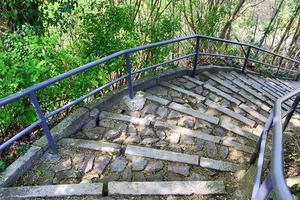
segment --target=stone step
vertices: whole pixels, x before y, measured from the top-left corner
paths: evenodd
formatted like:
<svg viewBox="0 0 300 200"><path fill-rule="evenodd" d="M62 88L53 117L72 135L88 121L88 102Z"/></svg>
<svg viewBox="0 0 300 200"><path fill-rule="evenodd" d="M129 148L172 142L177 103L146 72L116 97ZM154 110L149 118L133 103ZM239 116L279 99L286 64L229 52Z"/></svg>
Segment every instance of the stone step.
<svg viewBox="0 0 300 200"><path fill-rule="evenodd" d="M217 95L222 97L233 103L236 103L234 104L238 105L242 102L238 100L230 95L229 95L222 91L214 87L209 84L204 84L204 88L211 91L212 92L217 94Z"/></svg>
<svg viewBox="0 0 300 200"><path fill-rule="evenodd" d="M237 77L243 82L247 84L248 86L253 88L265 96L274 101L276 101L276 98L268 93L266 93L266 91L262 88L266 85L261 85L261 83L259 83L251 79L249 79L245 76L242 76L236 73L232 73ZM273 105L272 103L268 103L269 105Z"/></svg>
<svg viewBox="0 0 300 200"><path fill-rule="evenodd" d="M158 159L168 161L183 163L195 165L198 165L199 163L199 156L195 155L191 155L182 153L173 152L171 151L161 150L145 147L136 146L132 145L128 145L126 148L125 153L126 155L137 156L145 157L154 159Z"/></svg>
<svg viewBox="0 0 300 200"><path fill-rule="evenodd" d="M124 121L129 122L136 125L149 126L151 122L149 119L143 118L134 117L126 115L114 113L103 111L102 111L99 116L100 119L110 119Z"/></svg>
<svg viewBox="0 0 300 200"><path fill-rule="evenodd" d="M254 104L258 106L265 111L268 112L272 109L267 105L263 103L259 100L254 97L253 97L249 95L243 91L242 90L239 94L246 99Z"/></svg>
<svg viewBox="0 0 300 200"><path fill-rule="evenodd" d="M257 141L259 137L256 135L255 134L244 131L240 128L237 126L233 124L230 124L226 122L221 122L221 127L230 131L241 136L245 137L254 141Z"/></svg>
<svg viewBox="0 0 300 200"><path fill-rule="evenodd" d="M159 196L164 195L190 195L195 194L199 195L220 194L226 194L225 187L223 181L176 181L144 182L108 182L108 195L149 195L155 195Z"/></svg>
<svg viewBox="0 0 300 200"><path fill-rule="evenodd" d="M290 87L287 83L280 79L276 78L275 81L276 79L275 83L279 82L280 83L282 84L280 85L290 92L294 90L294 88Z"/></svg>
<svg viewBox="0 0 300 200"><path fill-rule="evenodd" d="M189 76L185 76L187 75L183 76L184 78L196 84L201 86L201 85L205 84L203 82L195 78L193 78Z"/></svg>
<svg viewBox="0 0 300 200"><path fill-rule="evenodd" d="M163 85L161 86L167 87L179 92L189 96L194 97L198 100L202 101L206 98L202 96L195 93L182 88L175 85L171 84L167 82L163 82L159 84Z"/></svg>
<svg viewBox="0 0 300 200"><path fill-rule="evenodd" d="M240 81L236 79L232 81L234 83L241 88L252 95L256 98L257 98L263 102L265 102L266 101L265 97L264 97L260 94L249 87L245 85Z"/></svg>
<svg viewBox="0 0 300 200"><path fill-rule="evenodd" d="M205 75L211 79L217 82L223 86L229 89L235 93L236 93L240 90L239 89L230 84L216 76L216 75L211 74L208 72L204 72Z"/></svg>
<svg viewBox="0 0 300 200"><path fill-rule="evenodd" d="M250 153L254 152L254 148L249 146L247 146L238 142L231 140L233 139L228 138L224 138L222 144L225 146L232 147L238 150L252 154Z"/></svg>
<svg viewBox="0 0 300 200"><path fill-rule="evenodd" d="M271 108L263 103L258 99L256 97L257 93L253 92L254 93L256 94L254 96L250 96L248 92L246 91L241 90L239 93L239 95L243 97L249 101L260 107L265 111L268 112L272 109ZM227 74L223 72L219 72L218 74L222 76L224 78L228 80L228 77L230 82L231 79ZM270 102L265 102L267 103L271 106L273 106L273 103L270 104ZM246 87L248 88L247 85Z"/></svg>
<svg viewBox="0 0 300 200"><path fill-rule="evenodd" d="M249 119L227 108L223 107L220 105L209 100L206 100L205 102L205 106L206 105L219 111L231 117L248 125L252 127L254 127L255 123L255 121Z"/></svg>
<svg viewBox="0 0 300 200"><path fill-rule="evenodd" d="M201 157L200 160L200 166L206 168L222 171L227 171L234 172L242 169L243 168L239 165L233 163L221 161L219 160L210 159L210 158Z"/></svg>
<svg viewBox="0 0 300 200"><path fill-rule="evenodd" d="M79 139L67 138L63 138L65 139L61 139L58 144L62 146L68 146L78 148L80 148L92 150L106 152L120 154L121 146L117 144L113 143L105 142L101 141L89 140Z"/></svg>
<svg viewBox="0 0 300 200"><path fill-rule="evenodd" d="M4 188L0 188L0 199L6 200L13 199L17 199L40 198L49 198L60 197L83 196L102 196L103 187L103 183L86 183L82 184L74 184L52 185L34 186L12 187Z"/></svg>
<svg viewBox="0 0 300 200"><path fill-rule="evenodd" d="M241 104L239 107L246 112L255 118L259 120L264 123L265 121L266 123L267 118L262 115L245 104Z"/></svg>
<svg viewBox="0 0 300 200"><path fill-rule="evenodd" d="M172 109L188 115L201 119L216 125L219 123L219 119L216 117L210 116L206 114L200 112L191 108L186 107L180 104L173 102L167 106Z"/></svg>
<svg viewBox="0 0 300 200"><path fill-rule="evenodd" d="M191 136L197 138L216 143L221 143L219 142L223 139L221 137L217 136L215 136L204 133L201 131L192 130L190 129L178 126L166 123L167 122L157 121L156 121L154 125L156 127L163 128L167 128L174 132L176 132L182 134Z"/></svg>
<svg viewBox="0 0 300 200"><path fill-rule="evenodd" d="M172 101L170 101L168 100L154 95L147 93L146 92L145 98L151 101L153 101L166 106L167 105Z"/></svg>

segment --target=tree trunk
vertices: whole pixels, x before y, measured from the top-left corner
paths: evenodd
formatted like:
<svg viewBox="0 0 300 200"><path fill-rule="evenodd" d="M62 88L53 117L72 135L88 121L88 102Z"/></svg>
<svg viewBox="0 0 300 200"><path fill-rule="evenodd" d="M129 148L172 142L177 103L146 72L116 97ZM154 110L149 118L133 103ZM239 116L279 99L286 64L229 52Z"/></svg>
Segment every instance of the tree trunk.
<svg viewBox="0 0 300 200"><path fill-rule="evenodd" d="M292 14L292 15L289 20L285 28L285 30L282 36L275 49L273 50L276 52L278 52L280 48L284 41L285 41L286 37L290 31L293 25L294 19L295 21L295 16L299 16L298 15L300 12L300 3L297 8L296 8Z"/></svg>
<svg viewBox="0 0 300 200"><path fill-rule="evenodd" d="M235 8L232 14L231 14L229 18L222 29L219 35L220 38L225 38L227 33L231 26L233 21L236 19L239 12L243 6L246 1L247 0L240 0L236 7Z"/></svg>
<svg viewBox="0 0 300 200"><path fill-rule="evenodd" d="M269 34L271 32L271 28L281 8L283 4L284 0L281 0L278 7L277 8L274 13L267 27L264 32L263 36L260 41L258 46L261 47L263 44L266 38Z"/></svg>

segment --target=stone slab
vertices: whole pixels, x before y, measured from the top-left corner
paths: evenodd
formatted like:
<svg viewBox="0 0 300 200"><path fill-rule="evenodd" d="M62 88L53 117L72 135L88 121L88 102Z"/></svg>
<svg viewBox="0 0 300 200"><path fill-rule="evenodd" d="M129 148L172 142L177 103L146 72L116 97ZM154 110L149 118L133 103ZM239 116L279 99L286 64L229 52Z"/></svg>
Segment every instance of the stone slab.
<svg viewBox="0 0 300 200"><path fill-rule="evenodd" d="M220 126L225 129L230 131L241 136L243 136L254 141L257 141L258 140L258 136L254 135L254 134L243 131L242 129L237 126L236 125L223 122L222 122Z"/></svg>
<svg viewBox="0 0 300 200"><path fill-rule="evenodd" d="M242 102L229 95L222 91L214 87L209 84L205 84L204 87L205 88L211 91L212 92L217 94L217 95L222 97L233 103L236 103L234 104L238 105Z"/></svg>
<svg viewBox="0 0 300 200"><path fill-rule="evenodd" d="M136 125L149 126L151 122L149 119L143 118L134 117L126 115L114 113L103 111L100 114L99 118L102 119L106 118L116 120L124 121L132 123Z"/></svg>
<svg viewBox="0 0 300 200"><path fill-rule="evenodd" d="M153 95L147 93L145 96L146 98L147 99L151 101L153 101L163 105L167 105L171 102L168 100L163 98Z"/></svg>
<svg viewBox="0 0 300 200"><path fill-rule="evenodd" d="M239 80L235 79L236 80L231 81L241 88L255 97L259 99L264 102L265 101L267 100L260 94L252 89L245 85L241 82Z"/></svg>
<svg viewBox="0 0 300 200"><path fill-rule="evenodd" d="M132 145L128 145L126 148L125 153L127 155L131 155L135 156L146 157L156 159L164 160L168 161L177 162L195 165L198 165L199 160L199 156L195 155L191 155L182 153L178 153L170 151L154 149L152 148L136 146Z"/></svg>
<svg viewBox="0 0 300 200"><path fill-rule="evenodd" d="M101 183L87 183L83 184L74 184L54 185L34 186L14 187L4 188L0 188L0 199L18 199L33 198L37 198L58 197L81 196L91 195L94 196L102 196L103 184Z"/></svg>
<svg viewBox="0 0 300 200"><path fill-rule="evenodd" d="M266 123L267 118L262 115L245 104L241 104L239 107L246 112L255 118L259 120L264 123L265 121Z"/></svg>
<svg viewBox="0 0 300 200"><path fill-rule="evenodd" d="M173 132L182 134L187 135L201 139L208 141L215 142L213 143L218 143L220 142L222 138L220 137L207 134L200 131L193 130L186 128L169 124L165 122L160 121L156 121L154 125L156 127L167 128L173 131Z"/></svg>
<svg viewBox="0 0 300 200"><path fill-rule="evenodd" d="M171 84L167 82L162 82L161 84L162 86L170 88L186 95L194 97L199 100L203 101L206 98L202 96L188 90L186 90L182 88L175 85Z"/></svg>
<svg viewBox="0 0 300 200"><path fill-rule="evenodd" d="M114 153L119 154L121 149L120 145L113 143L99 141L89 140L77 139L69 138L65 138L59 141L59 145L65 146L64 145L73 147L78 148L82 148L86 149L99 151L106 152Z"/></svg>
<svg viewBox="0 0 300 200"><path fill-rule="evenodd" d="M227 140L226 138L224 139L222 144L225 146L232 147L238 150L249 153L253 153L254 152L254 148L250 147L251 146L247 146L243 144L241 144L237 142L231 140Z"/></svg>
<svg viewBox="0 0 300 200"><path fill-rule="evenodd" d="M188 115L201 119L216 125L218 124L219 120L217 117L210 116L206 114L204 114L198 111L191 108L186 107L180 104L172 102L168 107L172 109Z"/></svg>
<svg viewBox="0 0 300 200"><path fill-rule="evenodd" d="M205 72L203 73L211 79L217 82L227 88L231 90L236 93L240 90L239 89L233 86L225 81L221 79L215 75L209 73L209 72Z"/></svg>
<svg viewBox="0 0 300 200"><path fill-rule="evenodd" d="M205 84L203 82L195 78L193 78L189 76L183 76L184 78L196 84L201 86L201 85Z"/></svg>
<svg viewBox="0 0 300 200"><path fill-rule="evenodd" d="M200 166L206 168L208 168L221 171L227 171L234 172L241 169L241 166L238 165L233 163L221 161L219 160L210 159L210 158L201 157L200 160Z"/></svg>
<svg viewBox="0 0 300 200"><path fill-rule="evenodd" d="M32 165L42 154L43 153L43 149L40 147L32 146L32 147L28 149L28 150L25 154L20 157L5 169L0 175L0 187L6 187L10 185L12 183L20 178Z"/></svg>
<svg viewBox="0 0 300 200"><path fill-rule="evenodd" d="M231 117L248 125L252 127L254 127L255 123L256 122L252 120L245 117L244 116L237 113L227 108L220 106L220 105L213 102L209 100L206 100L205 103L206 105L219 111Z"/></svg>
<svg viewBox="0 0 300 200"><path fill-rule="evenodd" d="M108 182L108 194L111 195L189 195L196 194L201 195L218 194L222 194L226 193L225 188L223 181L163 181L159 182Z"/></svg>

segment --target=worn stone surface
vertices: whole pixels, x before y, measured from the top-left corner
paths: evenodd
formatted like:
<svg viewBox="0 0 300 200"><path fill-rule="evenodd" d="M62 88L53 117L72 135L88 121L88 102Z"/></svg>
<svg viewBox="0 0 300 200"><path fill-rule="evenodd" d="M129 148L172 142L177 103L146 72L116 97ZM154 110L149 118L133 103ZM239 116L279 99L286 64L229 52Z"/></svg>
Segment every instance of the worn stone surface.
<svg viewBox="0 0 300 200"><path fill-rule="evenodd" d="M145 157L156 159L165 160L184 163L197 165L199 157L195 155L191 155L187 154L179 153L163 150L159 150L145 147L141 147L130 145L129 144L126 148L125 153L127 155L131 155Z"/></svg>
<svg viewBox="0 0 300 200"><path fill-rule="evenodd" d="M142 138L147 137L155 137L156 135L152 128L145 127L144 129L143 127L140 133L140 134Z"/></svg>
<svg viewBox="0 0 300 200"><path fill-rule="evenodd" d="M205 140L210 141L217 143L219 143L221 139L221 138L217 136L213 136L208 134L201 131L188 129L183 127L177 126L167 123L159 121L156 121L154 125L156 127L168 128L169 129L173 132L176 133L178 133L194 137Z"/></svg>
<svg viewBox="0 0 300 200"><path fill-rule="evenodd" d="M173 102L174 103L169 104L169 108L170 108L177 111L181 112L185 114L190 115L197 118L207 121L213 124L218 124L219 120L218 118L207 115L195 110Z"/></svg>
<svg viewBox="0 0 300 200"><path fill-rule="evenodd" d="M111 160L111 156L107 155L101 155L103 156L96 157L94 163L94 169L96 173L101 174L102 174L105 169Z"/></svg>
<svg viewBox="0 0 300 200"><path fill-rule="evenodd" d="M105 132L105 128L103 127L96 127L94 128L85 130L84 133L85 134L87 138L92 139L101 139Z"/></svg>
<svg viewBox="0 0 300 200"><path fill-rule="evenodd" d="M108 185L108 194L111 195L186 195L199 194L203 195L212 194L225 194L225 189L224 185L222 181L169 181L171 182L165 181L160 182L110 182Z"/></svg>
<svg viewBox="0 0 300 200"><path fill-rule="evenodd" d="M137 157L133 157L132 162L132 170L135 171L140 171L144 170L144 169L148 162L146 159Z"/></svg>
<svg viewBox="0 0 300 200"><path fill-rule="evenodd" d="M168 111L169 110L164 107L159 107L157 110L156 114L160 116L160 117L164 117L167 116L168 112Z"/></svg>
<svg viewBox="0 0 300 200"><path fill-rule="evenodd" d="M181 118L180 118L178 122L179 127L180 126L183 126L189 128L193 128L195 123L195 119L191 117L185 116Z"/></svg>
<svg viewBox="0 0 300 200"><path fill-rule="evenodd" d="M168 135L167 139L170 143L174 144L178 144L179 143L180 135L179 133L172 132Z"/></svg>
<svg viewBox="0 0 300 200"><path fill-rule="evenodd" d="M164 85L162 86L168 87L174 90L184 94L190 96L194 97L200 100L204 100L205 98L202 96L198 94L192 92L188 90L186 90L182 88L171 84L166 82L164 82L160 84Z"/></svg>
<svg viewBox="0 0 300 200"><path fill-rule="evenodd" d="M166 105L170 103L170 101L166 99L153 95L146 95L146 97L148 100L156 102L163 105ZM160 94L155 94L158 95Z"/></svg>
<svg viewBox="0 0 300 200"><path fill-rule="evenodd" d="M167 118L170 119L177 119L182 116L181 115L179 112L177 112L172 110L172 112L171 110Z"/></svg>
<svg viewBox="0 0 300 200"><path fill-rule="evenodd" d="M104 136L107 140L108 138L108 140L117 138L121 133L117 130L116 130L112 129L114 130L109 130Z"/></svg>
<svg viewBox="0 0 300 200"><path fill-rule="evenodd" d="M147 126L151 123L150 122L148 119L143 118L139 118L126 115L113 113L102 111L100 114L99 118L101 119L105 119L105 118L117 120L130 122L130 123L138 125L142 125Z"/></svg>
<svg viewBox="0 0 300 200"><path fill-rule="evenodd" d="M206 181L207 179L207 177L201 174L195 173L191 173L189 177L187 177L187 180L192 181Z"/></svg>
<svg viewBox="0 0 300 200"><path fill-rule="evenodd" d="M78 184L56 185L34 186L14 187L4 188L0 188L0 199L15 199L34 198L43 197L41 198L48 197L57 197L78 196L93 195L98 196L102 196L103 183L92 183L90 184Z"/></svg>
<svg viewBox="0 0 300 200"><path fill-rule="evenodd" d="M128 161L121 157L119 157L115 159L111 164L111 171L114 172L120 172L124 170L128 162Z"/></svg>
<svg viewBox="0 0 300 200"><path fill-rule="evenodd" d="M206 144L206 148L208 157L213 158L215 158L217 155L217 148L215 144L216 143L208 142Z"/></svg>
<svg viewBox="0 0 300 200"><path fill-rule="evenodd" d="M63 161L58 163L58 165L55 165L53 169L55 172L58 172L71 169L71 159L69 158Z"/></svg>
<svg viewBox="0 0 300 200"><path fill-rule="evenodd" d="M152 161L148 163L145 169L145 171L150 172L156 172L161 170L164 166L163 162L159 161Z"/></svg>
<svg viewBox="0 0 300 200"><path fill-rule="evenodd" d="M235 125L223 122L221 123L221 127L222 127L228 130L241 136L243 136L249 139L256 141L258 140L258 136L254 135L254 134L243 131L237 126Z"/></svg>
<svg viewBox="0 0 300 200"><path fill-rule="evenodd" d="M203 167L217 170L222 171L229 171L234 172L242 168L238 165L233 163L221 161L219 160L210 159L210 158L201 157L200 160L200 166Z"/></svg>
<svg viewBox="0 0 300 200"><path fill-rule="evenodd" d="M225 159L227 158L229 151L227 147L223 146L221 146L219 150L219 152L220 158Z"/></svg>
<svg viewBox="0 0 300 200"><path fill-rule="evenodd" d="M128 136L124 142L126 144L135 144L140 143L141 139L139 136L129 136L129 138Z"/></svg>
<svg viewBox="0 0 300 200"><path fill-rule="evenodd" d="M147 105L146 105L142 111L144 114L155 114L156 113L157 105L156 105L152 103Z"/></svg>
<svg viewBox="0 0 300 200"><path fill-rule="evenodd" d="M232 118L233 118L242 122L252 127L254 127L255 123L256 122L239 114L227 108L225 108L221 106L220 105L208 100L206 100L205 104L210 107L215 109L231 117Z"/></svg>
<svg viewBox="0 0 300 200"><path fill-rule="evenodd" d="M128 95L127 95L123 97L123 101L130 111L136 111L140 110L144 107L145 101L146 101L145 96L143 92L138 92L134 97L133 99L130 99Z"/></svg>
<svg viewBox="0 0 300 200"><path fill-rule="evenodd" d="M94 161L95 157L93 154L86 158L87 161L84 167L84 173L87 173L93 169Z"/></svg>
<svg viewBox="0 0 300 200"><path fill-rule="evenodd" d="M71 147L82 148L87 149L100 151L105 152L118 153L116 154L120 153L120 146L117 144L105 142L100 141L86 140L78 139L66 138L61 140L60 140L59 144L62 145L73 146Z"/></svg>
<svg viewBox="0 0 300 200"><path fill-rule="evenodd" d="M157 138L146 138L142 140L141 144L148 145L153 144L159 141L159 139Z"/></svg>
<svg viewBox="0 0 300 200"><path fill-rule="evenodd" d="M185 176L188 176L189 174L190 167L187 165L175 165L169 164L168 167L168 171L178 174Z"/></svg>

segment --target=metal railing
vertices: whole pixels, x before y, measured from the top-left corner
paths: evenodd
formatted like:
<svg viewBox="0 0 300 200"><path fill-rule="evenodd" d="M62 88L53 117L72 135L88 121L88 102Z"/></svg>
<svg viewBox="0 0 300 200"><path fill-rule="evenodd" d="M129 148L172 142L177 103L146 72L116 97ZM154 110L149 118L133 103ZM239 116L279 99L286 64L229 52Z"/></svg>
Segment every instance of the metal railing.
<svg viewBox="0 0 300 200"><path fill-rule="evenodd" d="M0 107L13 102L25 96L29 97L30 102L33 106L38 117L38 120L11 138L0 145L0 152L1 152L22 137L41 124L50 148L52 152L57 153L56 146L46 121L51 117L77 104L87 98L114 84L123 79L127 79L129 98L133 98L134 94L132 80L132 76L135 74L141 73L173 62L192 57L194 58L192 76L195 76L198 60L200 56L219 57L232 59L243 60L242 72L246 72L245 71L249 62L261 64L268 67L272 66L277 68L274 76L277 76L284 60L295 64L300 65L299 61L286 57L252 45L228 40L200 35L194 35L163 41L132 48L117 52L87 64L81 66L30 87L12 95L0 99ZM79 98L47 114L44 114L40 107L40 105L36 93L37 91L67 78L85 71L96 66L118 57L124 57L126 69L126 73L114 80L93 90ZM136 70L132 70L132 65L130 55L136 52L148 49L188 40L196 40L194 50L192 53L165 61ZM227 45L237 45L242 48L244 56L229 55L201 52L201 42L212 41L218 43L223 43ZM272 159L272 171L277 170L281 171L281 180L272 176L273 189L280 197L281 193L277 187L285 182L282 180L284 179L282 170L275 166L277 162L282 165L282 156L279 151L273 149L274 156L279 156L279 159L277 158ZM273 144L281 145L281 136L282 130L281 125L278 121L278 116L281 116L279 104L284 100L280 98L280 101L278 100L275 107L275 116L271 117L273 124L276 122L276 130L275 139ZM280 62L277 66L261 61L251 57L251 50L258 51L280 58ZM260 150L264 149L264 137L259 144ZM299 77L299 71L297 71L296 81ZM261 186L258 190L261 191ZM263 136L267 134L262 134ZM259 157L260 162L261 157Z"/></svg>
<svg viewBox="0 0 300 200"><path fill-rule="evenodd" d="M293 199L284 177L283 154L283 133L287 126L300 101L300 88L299 88L283 96L276 100L275 105L271 111L258 141L256 148L251 157L250 162L253 165L258 157L257 165L257 169L255 181L252 193L252 200L257 200L266 199L271 192L274 191L278 199L283 200L291 200ZM261 182L263 174L265 154L267 139L268 134L272 127L273 126L272 146L271 163L271 169L270 171L262 183ZM283 114L282 111L282 104L286 101L290 99L295 96L291 109L287 113ZM282 118L285 118L284 123L282 123Z"/></svg>

